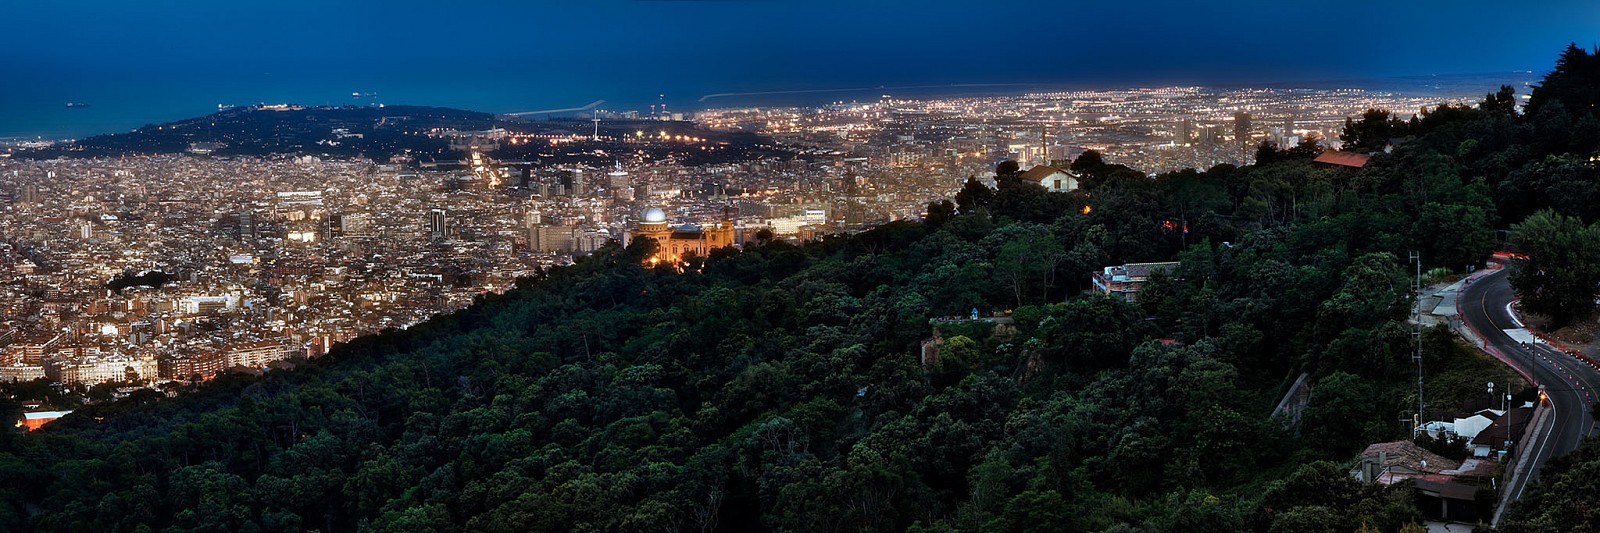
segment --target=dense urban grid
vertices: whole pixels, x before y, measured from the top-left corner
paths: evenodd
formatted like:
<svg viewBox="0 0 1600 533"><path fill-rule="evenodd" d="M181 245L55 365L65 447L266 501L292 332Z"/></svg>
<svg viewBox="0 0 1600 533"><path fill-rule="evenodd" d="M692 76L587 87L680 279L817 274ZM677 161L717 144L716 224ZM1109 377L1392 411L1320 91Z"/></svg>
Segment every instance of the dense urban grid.
<svg viewBox="0 0 1600 533"><path fill-rule="evenodd" d="M460 161L424 161L402 154L380 160L300 153L257 156L227 155L221 143L193 143L187 153L84 159L31 159L18 150L49 148L49 142L13 143L0 156L0 318L0 380L47 379L80 388L109 383L125 392L134 387L207 378L228 369L258 372L324 353L335 344L388 328L402 328L470 304L478 294L504 292L520 277L640 233L688 242L714 232L734 244L760 239L807 240L922 216L930 201L953 197L970 175L992 185L996 161L1015 160L1051 191L1076 188L1069 163L1088 149L1145 172L1249 163L1262 142L1289 147L1309 139L1334 148L1345 118L1370 108L1409 110L1438 102L1438 97L1357 90L1178 88L1032 93L1022 96L840 103L812 108L751 108L706 110L687 118L712 131L750 131L772 139L779 149L748 160L696 164L635 149L641 142L707 144L703 138L642 129L619 134L618 121L679 120L683 115L595 112L593 134L528 135L505 131L429 131L428 136L449 139ZM545 163L496 160L496 150L530 142L584 151L582 162ZM324 146L334 146L352 133L335 129ZM293 106L257 106L260 113L300 109ZM702 255L710 250L703 244L681 251Z"/></svg>

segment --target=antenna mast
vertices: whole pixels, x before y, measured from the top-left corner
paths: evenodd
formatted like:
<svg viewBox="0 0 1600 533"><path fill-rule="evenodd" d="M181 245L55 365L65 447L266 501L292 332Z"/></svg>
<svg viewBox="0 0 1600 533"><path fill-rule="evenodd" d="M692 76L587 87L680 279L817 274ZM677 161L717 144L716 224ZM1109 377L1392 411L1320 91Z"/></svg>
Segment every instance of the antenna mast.
<svg viewBox="0 0 1600 533"><path fill-rule="evenodd" d="M1040 155L1042 160L1042 164L1049 165L1051 162L1049 156L1047 140L1047 122L1041 121L1041 135L1040 146L1041 150Z"/></svg>
<svg viewBox="0 0 1600 533"><path fill-rule="evenodd" d="M1416 340L1416 350L1413 356L1417 366L1418 408L1413 433L1423 422L1424 403L1423 398L1423 373L1421 351L1422 353L1422 324L1420 319L1422 302L1421 297L1421 283L1420 256L1419 252L1410 252L1410 259L1415 265L1415 276L1413 290L1415 303L1413 320L1414 324L1414 330L1413 334Z"/></svg>

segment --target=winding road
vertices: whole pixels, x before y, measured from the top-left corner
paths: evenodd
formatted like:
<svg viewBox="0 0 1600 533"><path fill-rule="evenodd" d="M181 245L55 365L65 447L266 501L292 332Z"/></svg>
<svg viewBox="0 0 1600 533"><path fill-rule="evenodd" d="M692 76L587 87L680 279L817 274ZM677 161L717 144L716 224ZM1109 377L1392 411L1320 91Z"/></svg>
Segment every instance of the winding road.
<svg viewBox="0 0 1600 533"><path fill-rule="evenodd" d="M1521 445L1523 459L1532 461L1531 474L1518 477L1507 493L1513 501L1520 498L1529 481L1536 478L1540 469L1550 458L1562 455L1576 449L1585 437L1593 433L1596 425L1588 410L1600 388L1600 370L1535 339L1509 309L1515 297L1504 269L1481 277L1467 285L1460 291L1457 307L1461 317L1483 341L1479 347L1504 361L1508 360L1521 367L1523 375L1531 375L1536 383L1545 387L1554 419L1551 425L1538 427L1533 439ZM1530 349L1524 342L1532 342Z"/></svg>

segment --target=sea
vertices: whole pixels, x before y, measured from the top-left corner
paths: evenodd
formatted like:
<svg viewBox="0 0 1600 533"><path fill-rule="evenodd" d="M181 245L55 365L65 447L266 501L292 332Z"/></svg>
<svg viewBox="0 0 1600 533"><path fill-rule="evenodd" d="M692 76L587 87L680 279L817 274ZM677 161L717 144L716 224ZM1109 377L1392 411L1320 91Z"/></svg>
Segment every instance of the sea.
<svg viewBox="0 0 1600 533"><path fill-rule="evenodd" d="M374 103L439 106L498 113L581 108L599 100L598 108L615 111L637 110L644 115L663 103L670 112L691 112L708 108L824 105L837 102L871 102L887 96L910 99L1019 95L1031 92L1196 85L1192 83L1098 83L1080 80L1041 83L863 84L832 87L766 87L721 89L692 81L663 84L638 79L625 84L609 79L602 85L590 85L580 76L558 85L525 83L513 77L480 79L468 84L452 76L416 76L407 78L346 79L337 75L277 77L266 74L246 77L197 77L182 79L131 79L123 77L95 84L92 79L65 83L0 83L0 139L68 139L127 131L144 126L203 116L218 111L218 105L248 105L260 103L293 103L305 105L365 105ZM1220 88L1356 88L1471 102L1505 84L1525 95L1541 74L1527 71L1225 85L1209 85ZM67 107L68 102L87 105Z"/></svg>

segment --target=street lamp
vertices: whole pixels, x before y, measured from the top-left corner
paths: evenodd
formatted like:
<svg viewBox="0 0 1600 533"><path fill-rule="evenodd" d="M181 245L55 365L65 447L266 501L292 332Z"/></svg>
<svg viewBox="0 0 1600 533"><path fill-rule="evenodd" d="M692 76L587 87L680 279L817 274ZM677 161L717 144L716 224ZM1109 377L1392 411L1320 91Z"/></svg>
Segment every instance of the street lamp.
<svg viewBox="0 0 1600 533"><path fill-rule="evenodd" d="M1503 414L1501 419L1505 420L1506 430L1506 439L1504 445L1504 452L1508 458L1509 454L1509 449L1512 442L1511 437L1511 414L1508 406L1512 396L1509 392L1504 395L1505 401L1503 405L1504 416Z"/></svg>
<svg viewBox="0 0 1600 533"><path fill-rule="evenodd" d="M1494 390L1495 384L1491 381L1487 383L1487 391L1490 397L1491 403L1489 407L1492 410L1492 400L1495 399ZM1502 415L1503 420L1504 415Z"/></svg>

